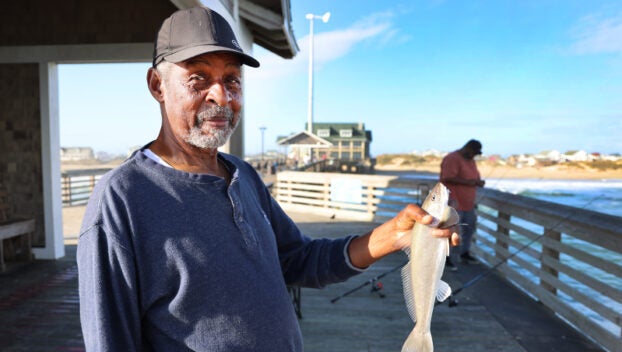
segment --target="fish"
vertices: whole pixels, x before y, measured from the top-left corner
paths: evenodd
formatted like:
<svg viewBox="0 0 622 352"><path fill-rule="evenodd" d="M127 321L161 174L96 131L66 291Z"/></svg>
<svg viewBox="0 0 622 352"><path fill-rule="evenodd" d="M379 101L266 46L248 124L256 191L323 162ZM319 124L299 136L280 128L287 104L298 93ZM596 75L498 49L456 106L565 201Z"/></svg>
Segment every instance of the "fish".
<svg viewBox="0 0 622 352"><path fill-rule="evenodd" d="M449 242L447 238L433 237L432 232L434 227L444 228L458 224L459 216L455 209L448 205L449 197L449 191L440 181L432 188L421 207L436 219L431 226L418 223L413 227L410 248L405 250L409 257L409 261L402 269L402 283L407 310L415 325L402 346L402 352L433 352L433 342L430 328L435 300L441 302L448 298L452 292L450 286L445 282L441 278L449 251Z"/></svg>

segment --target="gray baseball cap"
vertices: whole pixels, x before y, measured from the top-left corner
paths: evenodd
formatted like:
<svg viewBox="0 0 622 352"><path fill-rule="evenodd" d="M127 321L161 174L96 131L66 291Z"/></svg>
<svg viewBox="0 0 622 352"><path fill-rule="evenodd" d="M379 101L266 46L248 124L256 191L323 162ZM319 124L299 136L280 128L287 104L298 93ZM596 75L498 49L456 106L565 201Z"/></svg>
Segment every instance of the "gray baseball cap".
<svg viewBox="0 0 622 352"><path fill-rule="evenodd" d="M178 63L202 54L214 52L229 52L238 54L243 64L253 67L260 67L258 61L245 53L239 44L231 27L225 18L216 12L206 7L195 7L175 12L163 22L156 39L153 57L153 67L163 61Z"/></svg>

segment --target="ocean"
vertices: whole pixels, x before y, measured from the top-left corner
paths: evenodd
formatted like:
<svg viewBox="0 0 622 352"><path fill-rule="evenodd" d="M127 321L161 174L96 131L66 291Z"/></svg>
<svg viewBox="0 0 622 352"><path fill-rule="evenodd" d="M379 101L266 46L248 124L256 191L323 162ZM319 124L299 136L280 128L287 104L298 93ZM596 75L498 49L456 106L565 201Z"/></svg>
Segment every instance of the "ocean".
<svg viewBox="0 0 622 352"><path fill-rule="evenodd" d="M491 178L486 180L486 187L510 193L575 207L588 209L607 214L622 217L622 179L584 180L525 179L501 179ZM387 175L391 174L406 178L438 179L438 175L426 173L395 171L397 172L385 171L376 173Z"/></svg>
<svg viewBox="0 0 622 352"><path fill-rule="evenodd" d="M622 180L554 180L532 179L488 179L486 182L486 187L524 196L580 208L583 208L615 216L622 216Z"/></svg>

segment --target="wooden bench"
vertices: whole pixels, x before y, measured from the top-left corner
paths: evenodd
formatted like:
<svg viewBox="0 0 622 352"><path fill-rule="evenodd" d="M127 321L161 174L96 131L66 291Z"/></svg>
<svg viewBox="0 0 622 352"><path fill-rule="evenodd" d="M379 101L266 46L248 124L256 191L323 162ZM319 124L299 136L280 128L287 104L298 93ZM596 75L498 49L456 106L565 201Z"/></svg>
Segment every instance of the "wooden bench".
<svg viewBox="0 0 622 352"><path fill-rule="evenodd" d="M9 216L10 204L8 201L8 194L6 190L0 188L0 272L6 271L6 260L12 260L19 259L29 261L32 259L31 241L31 236L35 229L35 219L16 218Z"/></svg>

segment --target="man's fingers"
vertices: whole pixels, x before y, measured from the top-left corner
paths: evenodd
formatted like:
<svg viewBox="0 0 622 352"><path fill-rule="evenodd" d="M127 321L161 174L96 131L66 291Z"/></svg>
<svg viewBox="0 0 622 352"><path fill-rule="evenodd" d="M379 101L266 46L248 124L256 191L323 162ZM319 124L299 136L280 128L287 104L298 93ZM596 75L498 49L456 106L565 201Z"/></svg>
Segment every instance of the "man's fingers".
<svg viewBox="0 0 622 352"><path fill-rule="evenodd" d="M459 246L461 243L461 238L459 234L455 232L451 234L451 245L455 247Z"/></svg>
<svg viewBox="0 0 622 352"><path fill-rule="evenodd" d="M426 211L417 205L413 204L408 204L405 210L410 218L411 218L417 222L425 223L430 221L434 218L433 217L429 215ZM431 219L426 219L429 217Z"/></svg>

